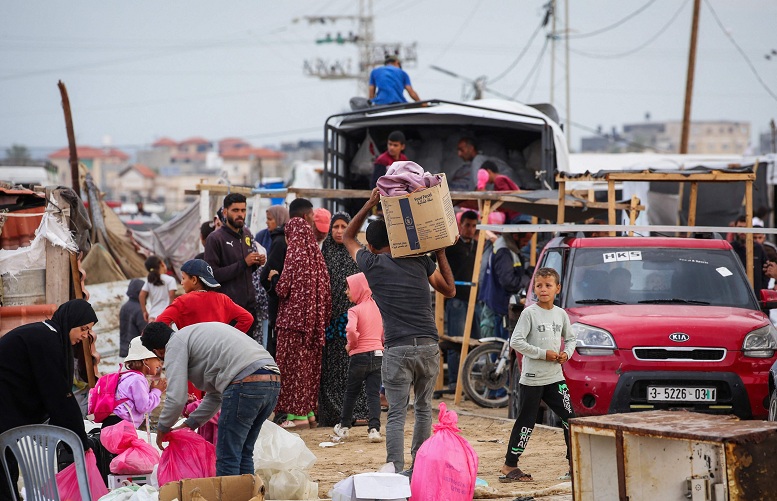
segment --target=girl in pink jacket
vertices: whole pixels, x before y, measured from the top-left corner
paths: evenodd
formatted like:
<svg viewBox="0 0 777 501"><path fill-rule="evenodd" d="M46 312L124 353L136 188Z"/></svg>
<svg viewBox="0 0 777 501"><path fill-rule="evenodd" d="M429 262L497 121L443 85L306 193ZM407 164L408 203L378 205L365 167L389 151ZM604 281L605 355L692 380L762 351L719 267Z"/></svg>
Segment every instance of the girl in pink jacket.
<svg viewBox="0 0 777 501"><path fill-rule="evenodd" d="M381 369L383 353L383 329L381 316L363 272L346 277L348 286L346 293L355 306L348 310L348 322L346 328L346 350L350 356L347 382L339 424L334 427L335 434L342 438L348 438L353 419L353 409L363 383L366 384L366 395L368 407L368 441L373 442L383 441L380 432L380 416L381 412L380 401Z"/></svg>

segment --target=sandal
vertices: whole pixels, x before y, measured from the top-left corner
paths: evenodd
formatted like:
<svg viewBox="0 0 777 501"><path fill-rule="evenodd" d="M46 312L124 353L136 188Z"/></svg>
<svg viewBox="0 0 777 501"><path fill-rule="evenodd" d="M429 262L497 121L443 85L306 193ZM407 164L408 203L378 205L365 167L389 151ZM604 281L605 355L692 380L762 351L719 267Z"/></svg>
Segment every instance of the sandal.
<svg viewBox="0 0 777 501"><path fill-rule="evenodd" d="M309 424L307 421L297 420L293 421L289 420L285 420L280 426L286 429L309 429Z"/></svg>
<svg viewBox="0 0 777 501"><path fill-rule="evenodd" d="M523 472L520 468L516 467L507 474L499 476L497 480L501 483L524 482L530 482L534 480L531 475Z"/></svg>

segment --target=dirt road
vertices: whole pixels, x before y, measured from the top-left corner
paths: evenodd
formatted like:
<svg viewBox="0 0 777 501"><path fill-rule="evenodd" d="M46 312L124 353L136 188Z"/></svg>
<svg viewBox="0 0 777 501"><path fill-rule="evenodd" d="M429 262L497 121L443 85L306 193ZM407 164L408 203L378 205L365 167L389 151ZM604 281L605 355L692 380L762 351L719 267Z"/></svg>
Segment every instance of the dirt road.
<svg viewBox="0 0 777 501"><path fill-rule="evenodd" d="M476 497L492 499L513 499L520 496L532 495L538 499L571 499L571 487L569 482L564 483L559 477L567 472L563 434L561 430L542 426L536 427L528 446L520 461L522 469L533 476L534 482L504 484L498 483L499 469L503 463L507 445L513 422L506 419L507 409L482 409L469 402L463 402L461 406L454 407L451 398L445 398L447 406L459 414L459 426L461 433L471 444L479 456L478 477L487 481L489 487L476 491ZM368 443L366 426L352 428L350 438L334 447L323 448L318 444L331 441L333 437L331 428L319 428L297 432L318 459L310 472L312 480L319 482L319 496L325 499L334 484L350 475L377 470L385 461L385 443ZM406 463L410 462L409 453L414 415L411 409L408 414L405 436ZM382 414L382 425L385 426L386 413ZM435 409L440 400L434 400ZM433 420L437 422L437 411Z"/></svg>

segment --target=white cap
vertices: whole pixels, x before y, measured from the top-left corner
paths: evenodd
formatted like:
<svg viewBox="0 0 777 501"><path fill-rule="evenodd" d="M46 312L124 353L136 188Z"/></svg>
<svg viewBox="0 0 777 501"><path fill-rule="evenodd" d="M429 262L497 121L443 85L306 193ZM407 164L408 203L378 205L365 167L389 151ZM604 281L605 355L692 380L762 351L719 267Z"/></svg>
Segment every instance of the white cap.
<svg viewBox="0 0 777 501"><path fill-rule="evenodd" d="M761 218L757 217L753 217L752 220L752 226L755 227L765 227L764 221Z"/></svg>
<svg viewBox="0 0 777 501"><path fill-rule="evenodd" d="M132 361L140 361L151 358L155 358L158 356L143 346L141 342L141 338L139 336L132 339L129 347L128 354L124 361L126 363Z"/></svg>

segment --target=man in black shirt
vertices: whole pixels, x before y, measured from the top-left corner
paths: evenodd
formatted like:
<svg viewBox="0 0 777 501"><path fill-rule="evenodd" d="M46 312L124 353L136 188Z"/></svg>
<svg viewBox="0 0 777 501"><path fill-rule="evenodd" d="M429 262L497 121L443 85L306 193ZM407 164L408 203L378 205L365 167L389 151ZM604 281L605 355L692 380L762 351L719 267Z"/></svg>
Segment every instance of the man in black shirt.
<svg viewBox="0 0 777 501"><path fill-rule="evenodd" d="M458 226L460 238L454 245L446 248L445 253L451 268L455 281L470 283L472 279L476 255L477 241L475 237L478 218L477 213L471 210L463 213L460 218ZM465 323L469 300L471 285L456 285L456 296L445 301L445 322L447 327L446 334L451 337L462 337L464 333ZM441 348L447 351L447 358L449 385L449 392L454 391L456 386L460 359L461 344L448 341L442 343ZM470 338L479 338L479 322L477 308L470 331Z"/></svg>

